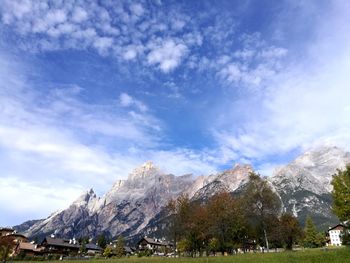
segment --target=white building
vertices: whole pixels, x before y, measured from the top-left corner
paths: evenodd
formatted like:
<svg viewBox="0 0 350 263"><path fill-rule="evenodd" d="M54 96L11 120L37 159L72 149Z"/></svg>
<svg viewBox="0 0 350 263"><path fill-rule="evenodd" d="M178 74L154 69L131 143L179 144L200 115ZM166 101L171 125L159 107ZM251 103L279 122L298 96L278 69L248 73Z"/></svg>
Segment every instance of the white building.
<svg viewBox="0 0 350 263"><path fill-rule="evenodd" d="M342 245L342 241L341 236L344 230L344 226L340 224L337 225L332 227L330 227L328 231L329 235L329 242L328 244L332 246L340 246Z"/></svg>

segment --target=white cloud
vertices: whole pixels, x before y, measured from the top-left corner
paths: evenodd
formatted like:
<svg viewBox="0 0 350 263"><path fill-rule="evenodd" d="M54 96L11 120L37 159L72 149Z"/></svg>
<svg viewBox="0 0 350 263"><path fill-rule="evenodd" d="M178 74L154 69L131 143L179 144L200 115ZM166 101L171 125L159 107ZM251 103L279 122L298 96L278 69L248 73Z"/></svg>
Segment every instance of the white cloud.
<svg viewBox="0 0 350 263"><path fill-rule="evenodd" d="M140 112L145 112L149 109L148 108L145 104L138 100L132 97L126 93L121 93L119 97L120 105L124 107L136 106Z"/></svg>
<svg viewBox="0 0 350 263"><path fill-rule="evenodd" d="M116 105L100 105L86 104L78 99L83 89L76 85L54 89L44 94L34 89L26 78L26 71L35 69L0 53L0 73L2 80L0 87L0 164L2 168L0 190L0 213L7 216L1 219L3 224L14 224L29 219L44 217L55 210L68 206L82 190L92 187L101 195L105 193L117 179L123 179L134 168L147 160L152 160L167 171L178 175L186 172L203 173L207 170L215 170L212 166L207 164L203 156L193 151L181 149L169 150L161 150L162 124L158 119L146 112L147 108L142 102L125 93L120 94L120 107L114 115ZM24 195L26 199L26 205L16 204ZM136 107L137 111L130 110L123 107Z"/></svg>
<svg viewBox="0 0 350 263"><path fill-rule="evenodd" d="M281 62L287 55L288 51L284 48L272 46L268 46L261 38L260 34L250 34L252 35L245 34L241 41L243 42L243 48L235 51L231 54L224 55L219 57L213 67L218 71L217 76L229 85L236 87L255 88L259 87L261 89L265 87L266 81L268 81L281 70Z"/></svg>
<svg viewBox="0 0 350 263"><path fill-rule="evenodd" d="M269 72L269 68L261 68L262 72L246 71L255 77L268 76L264 84L264 89L259 92L247 93L243 103L235 101L229 106L224 104L226 121L222 118L216 122L214 134L223 151L232 155L247 158L251 161L260 163L266 161L275 156L282 156L288 154L292 151L301 151L322 144L331 144L350 149L350 124L348 104L350 80L350 62L348 58L350 54L350 39L343 25L349 16L348 11L336 9L317 29L317 40L305 48L303 59L299 59L293 63L279 65L280 70L276 72ZM259 56L273 60L286 55L286 50L272 47L258 52ZM231 81L238 81L241 77L241 68L232 68L231 72L225 72L226 78ZM268 167L260 166L262 171L272 170Z"/></svg>
<svg viewBox="0 0 350 263"><path fill-rule="evenodd" d="M109 37L99 37L94 40L94 44L93 44L97 49L100 53L105 53L111 46L112 48L113 43L113 39Z"/></svg>
<svg viewBox="0 0 350 263"><path fill-rule="evenodd" d="M81 7L76 7L73 12L72 16L72 20L77 23L80 23L88 19L88 13Z"/></svg>
<svg viewBox="0 0 350 263"><path fill-rule="evenodd" d="M179 66L186 54L190 52L190 46L201 45L203 40L202 36L197 32L189 33L184 31L184 26L188 18L174 11L169 14L154 6L147 9L140 3L135 3L108 1L98 4L94 2L58 2L53 4L48 1L38 1L4 0L0 8L2 23L7 25L7 29L13 33L18 33L18 42L26 43L19 45L24 49L31 52L68 49L76 49L80 50L93 49L103 56L110 55L115 57L117 61L127 60L136 63L147 61L144 65L154 65L163 72L169 72ZM170 39L155 43L151 49L146 50L145 44L154 38L157 32ZM174 41L173 34L180 38L184 38L184 42L178 40ZM137 56L141 60L136 60Z"/></svg>
<svg viewBox="0 0 350 263"><path fill-rule="evenodd" d="M65 11L60 9L56 10L54 10L47 13L45 20L48 25L53 25L65 22L67 19L67 15Z"/></svg>
<svg viewBox="0 0 350 263"><path fill-rule="evenodd" d="M144 12L144 9L141 4L137 3L135 3L131 5L130 8L131 12L137 16L142 16Z"/></svg>
<svg viewBox="0 0 350 263"><path fill-rule="evenodd" d="M180 64L182 59L185 57L188 52L188 49L186 45L180 42L176 42L172 39L168 39L163 41L157 41L157 43L150 43L150 51L147 56L147 62L152 65L153 64L159 65L159 68L165 73L166 73L176 68Z"/></svg>
<svg viewBox="0 0 350 263"><path fill-rule="evenodd" d="M125 93L122 93L120 96L120 102L123 107L127 107L133 104L133 98L129 95Z"/></svg>
<svg viewBox="0 0 350 263"><path fill-rule="evenodd" d="M149 154L151 160L152 160L164 170L170 173L177 175L182 175L191 173L195 175L206 175L211 174L216 172L216 167L212 163L208 161L209 156L206 152L199 153L195 151L188 149L177 149L170 151L156 151Z"/></svg>
<svg viewBox="0 0 350 263"><path fill-rule="evenodd" d="M184 21L184 20L175 18L172 22L172 28L175 30L179 30L184 29L182 28L186 25L186 21Z"/></svg>
<svg viewBox="0 0 350 263"><path fill-rule="evenodd" d="M9 177L1 178L0 207L8 214L14 215L11 222L13 225L22 223L30 218L25 215L31 215L33 219L45 218L54 211L52 209L60 210L68 207L70 203L74 201L84 189L77 187L58 184L48 183L48 182L37 184L29 183L20 178ZM5 225L9 222L2 216L0 223L1 225Z"/></svg>

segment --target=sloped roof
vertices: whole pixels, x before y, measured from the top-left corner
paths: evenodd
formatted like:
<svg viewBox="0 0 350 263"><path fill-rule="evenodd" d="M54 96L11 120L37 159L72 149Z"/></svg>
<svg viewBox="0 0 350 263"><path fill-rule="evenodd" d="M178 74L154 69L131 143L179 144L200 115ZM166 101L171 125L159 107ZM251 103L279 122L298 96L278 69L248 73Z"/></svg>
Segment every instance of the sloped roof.
<svg viewBox="0 0 350 263"><path fill-rule="evenodd" d="M346 226L342 224L338 224L334 226L329 228L328 231L330 231L339 227L344 229L345 227L346 229Z"/></svg>
<svg viewBox="0 0 350 263"><path fill-rule="evenodd" d="M15 230L13 228L7 227L0 227L0 231L10 231L14 232Z"/></svg>
<svg viewBox="0 0 350 263"><path fill-rule="evenodd" d="M171 246L172 244L171 242L165 241L160 240L147 237L145 237L141 239L138 243L139 244L144 240L148 243L152 245L163 246Z"/></svg>
<svg viewBox="0 0 350 263"><path fill-rule="evenodd" d="M17 247L21 250L28 250L38 252L44 251L43 250L46 248L42 247L38 247L37 245L27 242L21 242L20 244L19 242L19 247Z"/></svg>
<svg viewBox="0 0 350 263"><path fill-rule="evenodd" d="M75 248L79 248L79 244L77 241L76 244L70 244L70 240L68 239L55 238L51 237L47 237L43 240L42 245L46 239L46 243L49 245L56 246L66 247Z"/></svg>
<svg viewBox="0 0 350 263"><path fill-rule="evenodd" d="M21 237L26 239L28 238L24 235L19 233L12 233L5 236L14 237Z"/></svg>
<svg viewBox="0 0 350 263"><path fill-rule="evenodd" d="M99 250L99 251L103 249L99 246L95 244L89 244L91 243L85 245L86 249L91 250Z"/></svg>

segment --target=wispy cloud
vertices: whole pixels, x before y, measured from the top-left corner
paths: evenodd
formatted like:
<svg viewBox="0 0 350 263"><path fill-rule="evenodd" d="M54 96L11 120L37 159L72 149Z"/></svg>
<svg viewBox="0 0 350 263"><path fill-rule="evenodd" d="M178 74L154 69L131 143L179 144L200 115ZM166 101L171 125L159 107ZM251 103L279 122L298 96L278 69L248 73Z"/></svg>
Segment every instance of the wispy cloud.
<svg viewBox="0 0 350 263"><path fill-rule="evenodd" d="M162 121L151 114L146 104L126 93L122 93L115 99L111 98L110 103L101 104L85 103L80 97L85 90L75 84L52 89L47 94L35 89L27 77L27 71L33 71L33 67L8 56L0 53L0 74L2 81L0 85L0 163L4 170L1 176L0 192L1 200L1 213L11 212L13 218L9 219L13 224L21 222L30 209L41 212L29 213L36 217L45 217L55 209L64 208L85 189L92 187L100 194L104 194L117 179L124 179L131 170L147 160L152 160L157 164L161 164L165 171L179 175L190 172L198 174L215 169L198 154L194 156L195 152L183 149L165 150L169 145L162 145L160 138L164 137ZM19 193L26 193L26 199L30 204L25 207L16 205ZM47 189L42 192L37 189ZM47 200L42 202L36 200Z"/></svg>
<svg viewBox="0 0 350 263"><path fill-rule="evenodd" d="M53 1L3 0L0 6L0 78L0 164L3 169L0 188L0 209L9 209L15 202L14 194L22 190L34 204L42 194L59 208L70 202L72 193L85 188L95 187L99 193L104 193L116 179L124 178L131 169L147 160L152 160L166 171L177 174L192 172L196 174L210 173L218 167L236 162L252 162L261 172L270 173L274 165L290 160L293 154L318 143L332 143L350 148L349 141L349 71L350 42L348 34L350 4L341 0L330 3L283 1L266 6L271 17L257 17L254 0L232 5L229 0L225 5L209 6L203 2L194 3L130 1ZM84 60L85 56L97 57L92 71L74 66L77 77L73 82L58 68L68 71L77 58ZM55 196L49 196L49 182L65 190ZM38 62L56 67L51 71L35 72ZM53 210L49 204L37 202L42 212L43 217ZM112 74L101 74L108 66ZM35 191L47 187L48 191ZM33 59L26 63L24 57ZM12 191L17 184L19 191ZM90 86L87 79L96 84Z"/></svg>
<svg viewBox="0 0 350 263"><path fill-rule="evenodd" d="M121 93L119 97L121 107L127 107L136 106L136 108L142 112L144 112L148 110L148 108L145 104L138 100L132 97L126 93Z"/></svg>
<svg viewBox="0 0 350 263"><path fill-rule="evenodd" d="M350 149L350 143L349 130L350 124L348 116L349 110L346 98L350 95L349 90L350 80L349 76L350 64L348 59L350 52L350 40L343 25L349 12L344 10L340 12L341 4L328 13L326 22L317 25L317 41L307 46L303 59L279 65L280 70L267 76L263 91L254 93L254 97L247 97L241 105L238 101L231 104L231 109L226 116L231 116L233 125L223 119L221 124L214 128L214 135L221 146L225 156L235 156L261 165L261 170L266 170L266 164L278 156L286 156L293 151L299 152L319 144L334 144ZM276 48L260 51L261 58L264 62L265 57L270 61L285 55L285 50ZM232 68L232 72L235 82L240 76L240 69ZM237 54L249 58L253 56L251 51ZM241 114L233 114L237 111ZM278 159L274 164L278 164Z"/></svg>

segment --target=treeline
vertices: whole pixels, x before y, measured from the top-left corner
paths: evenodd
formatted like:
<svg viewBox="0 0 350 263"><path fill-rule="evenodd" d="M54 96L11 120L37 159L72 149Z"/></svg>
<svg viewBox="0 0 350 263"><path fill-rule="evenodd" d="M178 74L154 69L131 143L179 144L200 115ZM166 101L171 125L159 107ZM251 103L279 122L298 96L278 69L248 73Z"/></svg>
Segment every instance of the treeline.
<svg viewBox="0 0 350 263"><path fill-rule="evenodd" d="M170 215L168 221L169 239L173 241L178 252L187 254L192 256L212 253L232 253L237 252L239 248L244 251L256 249L259 247L264 250L268 250L272 248L283 247L287 249L292 249L293 245L297 243L304 244L303 242L306 237L305 232L300 226L298 221L293 215L282 213L281 206L281 201L277 195L272 190L267 181L262 179L258 174L251 173L249 182L239 195L235 196L227 192L222 192L205 201L191 201L185 194L175 200L171 200L167 207ZM320 238L311 220L312 228L310 232L315 238L311 237L306 245L314 246L323 245L325 239ZM318 238L321 240L320 242L313 240Z"/></svg>

